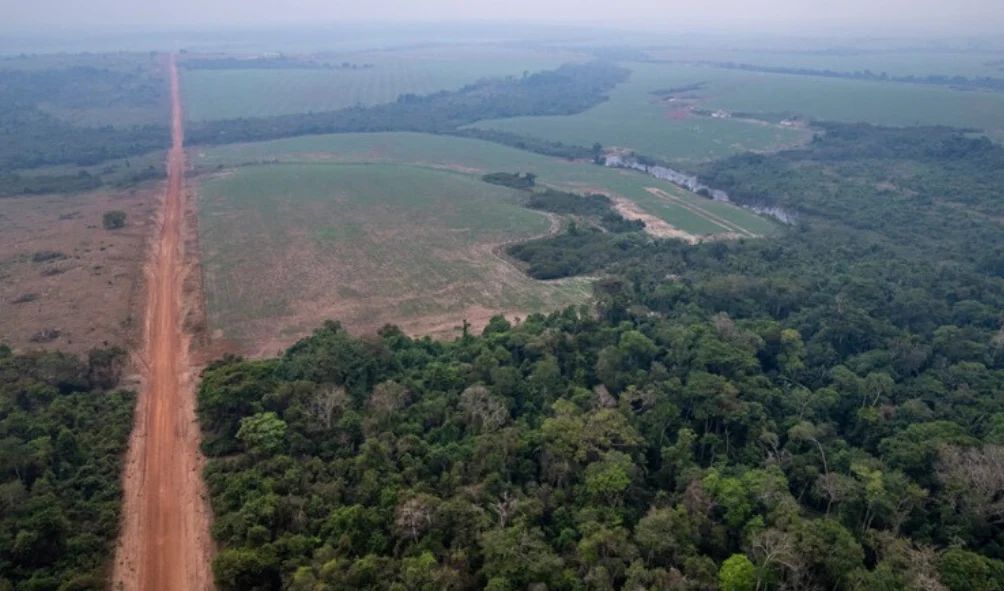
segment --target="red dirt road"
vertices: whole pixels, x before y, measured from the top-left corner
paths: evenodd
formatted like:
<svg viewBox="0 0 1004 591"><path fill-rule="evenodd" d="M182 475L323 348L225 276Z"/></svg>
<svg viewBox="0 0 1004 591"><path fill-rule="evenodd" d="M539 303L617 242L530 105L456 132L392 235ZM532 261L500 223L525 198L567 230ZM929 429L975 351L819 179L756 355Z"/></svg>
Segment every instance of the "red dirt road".
<svg viewBox="0 0 1004 591"><path fill-rule="evenodd" d="M172 144L167 161L168 177L157 240L153 245L147 268L147 283L145 347L141 360L145 371L144 388L138 402L135 425L126 466L123 529L116 554L113 589L127 591L207 591L213 589L211 569L212 545L209 533L210 518L201 474L202 460L198 446L200 432L195 420L193 387L188 355L189 339L183 332L184 232L185 211L183 121L177 68L173 54L169 63L172 101Z"/></svg>

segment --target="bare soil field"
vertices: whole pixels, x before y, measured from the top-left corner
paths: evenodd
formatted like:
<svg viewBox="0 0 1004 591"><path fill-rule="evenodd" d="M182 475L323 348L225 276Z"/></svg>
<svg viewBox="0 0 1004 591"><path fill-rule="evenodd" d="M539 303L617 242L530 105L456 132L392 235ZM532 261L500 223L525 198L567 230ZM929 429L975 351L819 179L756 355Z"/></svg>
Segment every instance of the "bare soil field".
<svg viewBox="0 0 1004 591"><path fill-rule="evenodd" d="M0 199L0 341L18 349L56 349L81 354L94 347L113 346L132 347L139 337L142 321L143 266L146 242L157 201L157 188L122 192L104 192L67 196L36 196ZM121 210L127 214L126 227L107 231L102 225L102 215L109 210Z"/></svg>

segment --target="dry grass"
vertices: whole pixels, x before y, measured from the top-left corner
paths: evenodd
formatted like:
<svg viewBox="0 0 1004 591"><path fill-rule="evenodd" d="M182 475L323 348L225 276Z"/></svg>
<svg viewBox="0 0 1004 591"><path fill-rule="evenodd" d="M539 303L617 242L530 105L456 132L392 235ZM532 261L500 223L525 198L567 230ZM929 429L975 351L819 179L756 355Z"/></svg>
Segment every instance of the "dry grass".
<svg viewBox="0 0 1004 591"><path fill-rule="evenodd" d="M116 193L104 192L72 196L40 196L0 199L0 341L19 349L52 348L78 353L100 346L132 344L141 328L142 274L148 233L157 201L157 188ZM101 223L102 214L110 210L123 210L128 216L126 228L114 231L105 230Z"/></svg>

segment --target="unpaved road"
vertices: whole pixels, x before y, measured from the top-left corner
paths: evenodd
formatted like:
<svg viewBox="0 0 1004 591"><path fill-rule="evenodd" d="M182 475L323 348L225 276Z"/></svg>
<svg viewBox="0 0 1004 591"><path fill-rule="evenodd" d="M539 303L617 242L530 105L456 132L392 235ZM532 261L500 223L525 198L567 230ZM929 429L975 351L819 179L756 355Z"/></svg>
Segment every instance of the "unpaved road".
<svg viewBox="0 0 1004 591"><path fill-rule="evenodd" d="M206 591L212 589L211 560L212 551L205 488L201 478L202 460L198 446L200 433L195 422L193 386L188 356L189 338L183 333L184 229L185 195L184 184L185 158L183 146L183 122L177 66L173 55L169 63L172 103L172 143L167 162L168 176L157 239L153 245L147 267L147 286L145 344L140 364L145 371L144 388L139 399L126 469L124 515L113 575L113 589L128 591Z"/></svg>

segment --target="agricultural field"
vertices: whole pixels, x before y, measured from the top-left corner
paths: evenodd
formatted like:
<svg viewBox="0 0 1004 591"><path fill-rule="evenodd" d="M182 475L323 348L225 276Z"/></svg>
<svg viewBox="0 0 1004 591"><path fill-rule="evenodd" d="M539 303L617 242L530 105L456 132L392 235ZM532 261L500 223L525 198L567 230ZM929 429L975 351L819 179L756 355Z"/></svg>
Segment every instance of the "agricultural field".
<svg viewBox="0 0 1004 591"><path fill-rule="evenodd" d="M660 100L653 92L662 89L684 86L704 81L709 75L697 67L632 64L625 65L633 70L630 79L616 88L607 102L576 116L526 117L478 122L473 127L499 130L580 145L592 145L595 141L607 146L628 148L652 157L675 162L700 161L727 156L737 152L774 150L806 141L810 136L809 132L754 122L689 116L680 107Z"/></svg>
<svg viewBox="0 0 1004 591"><path fill-rule="evenodd" d="M490 185L463 173L397 164L312 163L275 164L246 167L205 180L199 187L199 221L204 282L210 326L214 337L242 348L254 345L256 352L271 353L305 335L325 319L338 319L353 331L372 332L391 322L414 334L454 335L464 317L479 328L497 311L514 317L585 302L590 291L587 279L545 283L528 278L497 252L503 244L555 232L558 221L519 206L516 191Z"/></svg>
<svg viewBox="0 0 1004 591"><path fill-rule="evenodd" d="M263 69L183 70L183 84L186 118L190 121L270 116L336 110L360 104L367 106L395 101L403 93L428 94L442 90L455 90L485 77L520 76L524 71L533 72L553 68L570 61L582 61L582 56L558 52L513 51L480 47L467 50L457 49L449 53L427 50L321 55L311 57L323 63L339 64L343 62L373 66L359 69Z"/></svg>
<svg viewBox="0 0 1004 591"><path fill-rule="evenodd" d="M0 199L0 341L20 349L52 348L82 354L94 347L131 345L141 327L141 291L146 244L158 198L159 186L120 192L100 192L68 196L37 196ZM127 214L125 228L107 231L102 225L103 213L119 209Z"/></svg>
<svg viewBox="0 0 1004 591"><path fill-rule="evenodd" d="M742 63L765 67L801 68L847 72L870 70L876 74L885 72L891 76L961 75L969 77L1004 76L1001 67L990 63L1004 59L1004 54L996 52L974 52L970 53L906 51L887 51L835 53L826 53L803 51L764 51L755 49L691 48L687 49L652 49L645 52L653 58L663 60L677 60Z"/></svg>
<svg viewBox="0 0 1004 591"><path fill-rule="evenodd" d="M401 163L431 168L452 170L474 176L495 171L529 171L538 174L538 182L577 192L601 192L624 198L645 212L689 235L699 237L733 232L692 213L693 208L705 210L735 222L753 234L766 235L777 229L773 223L736 206L712 201L636 171L612 169L539 155L492 143L472 139L411 133L374 133L309 136L264 142L193 149L189 160L198 172L207 173L245 165L280 162ZM675 201L661 198L652 192L653 188L673 196Z"/></svg>
<svg viewBox="0 0 1004 591"><path fill-rule="evenodd" d="M582 145L600 144L628 148L647 155L684 165L689 161L709 160L744 151L770 151L804 142L811 135L807 130L782 128L776 123L786 115L799 115L812 119L854 122L859 121L889 126L944 125L985 130L990 137L1004 140L1004 93L968 91L925 85L748 72L681 64L631 64L626 65L634 71L629 81L615 89L608 102L575 116L513 118L478 122L474 127L505 131ZM703 89L689 93L695 100L678 103L660 100L654 90L682 87L703 82ZM694 115L693 109L769 114L763 122L733 118L723 119Z"/></svg>
<svg viewBox="0 0 1004 591"><path fill-rule="evenodd" d="M889 126L937 125L983 129L994 135L1004 132L1004 93L984 91L962 91L928 85L825 78L821 77L740 72L703 68L709 79L709 99L705 104L707 108L733 111L780 112L796 113L817 119L850 122L858 121Z"/></svg>
<svg viewBox="0 0 1004 591"><path fill-rule="evenodd" d="M209 323L215 338L241 346L259 342L257 353L269 353L301 336L325 319L339 319L356 332L372 331L391 322L414 334L452 335L464 317L479 327L497 310L513 317L587 301L590 290L587 279L544 283L530 279L500 256L501 245L556 231L558 221L522 207L520 193L481 182L480 175L495 170L534 171L540 182L579 192L599 191L616 197L626 211L694 239L707 235L756 236L775 232L775 224L729 204L716 203L641 174L545 157L477 140L406 133L317 135L269 142L190 150L190 159L200 179L198 189L200 240Z"/></svg>

